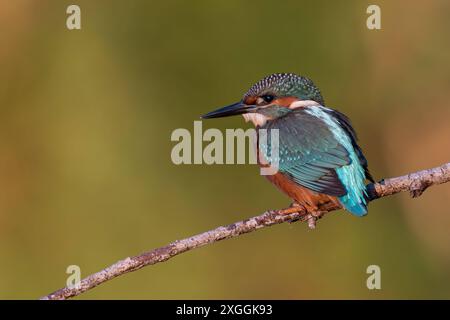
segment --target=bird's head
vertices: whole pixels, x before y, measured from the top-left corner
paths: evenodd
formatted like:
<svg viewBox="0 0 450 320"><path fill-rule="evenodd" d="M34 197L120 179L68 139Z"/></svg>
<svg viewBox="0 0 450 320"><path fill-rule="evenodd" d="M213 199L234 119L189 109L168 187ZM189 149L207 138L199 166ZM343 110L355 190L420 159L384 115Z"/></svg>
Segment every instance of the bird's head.
<svg viewBox="0 0 450 320"><path fill-rule="evenodd" d="M290 73L277 73L268 76L256 83L248 90L240 101L231 105L217 109L202 116L203 119L223 117L242 114L246 121L251 121L257 126L264 125L267 121L284 115L294 109L311 105L323 105L324 101L319 90L310 79Z"/></svg>

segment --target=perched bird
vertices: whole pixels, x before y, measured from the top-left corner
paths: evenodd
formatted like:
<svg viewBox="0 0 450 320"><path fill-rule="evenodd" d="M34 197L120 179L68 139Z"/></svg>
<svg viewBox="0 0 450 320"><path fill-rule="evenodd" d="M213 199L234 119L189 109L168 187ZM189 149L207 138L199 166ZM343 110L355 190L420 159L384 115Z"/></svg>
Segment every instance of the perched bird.
<svg viewBox="0 0 450 320"><path fill-rule="evenodd" d="M205 114L202 118L215 118L242 114L246 121L252 121L259 133L259 129L279 129L279 161L277 174L265 176L294 201L293 205L304 207L309 212L318 212L321 204L330 203L340 206L357 216L364 216L367 212L367 196L365 184L366 179L374 181L368 169L367 161L357 143L357 136L348 118L343 114L326 106L319 90L310 79L290 73L276 73L268 76L256 83L246 92L241 101ZM257 151L270 162L271 156L270 151L270 146Z"/></svg>

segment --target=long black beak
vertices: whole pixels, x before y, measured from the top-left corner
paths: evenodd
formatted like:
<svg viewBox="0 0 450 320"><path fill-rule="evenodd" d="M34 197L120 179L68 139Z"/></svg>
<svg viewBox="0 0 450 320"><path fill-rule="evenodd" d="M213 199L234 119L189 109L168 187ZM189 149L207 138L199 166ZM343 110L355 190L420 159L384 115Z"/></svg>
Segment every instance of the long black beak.
<svg viewBox="0 0 450 320"><path fill-rule="evenodd" d="M215 118L224 117L243 114L246 113L256 110L256 106L252 105L246 105L241 101L225 107L223 107L218 109L210 112L201 116L202 119Z"/></svg>

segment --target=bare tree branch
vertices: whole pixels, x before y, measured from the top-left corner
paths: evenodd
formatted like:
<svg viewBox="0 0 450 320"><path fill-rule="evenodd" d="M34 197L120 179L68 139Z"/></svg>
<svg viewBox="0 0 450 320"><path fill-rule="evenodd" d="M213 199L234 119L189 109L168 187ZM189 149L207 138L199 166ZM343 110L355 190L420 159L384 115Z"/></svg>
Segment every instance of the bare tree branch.
<svg viewBox="0 0 450 320"><path fill-rule="evenodd" d="M291 207L286 209L272 211L268 211L260 215L225 226L220 227L182 240L175 241L163 247L158 248L133 257L129 257L85 278L75 288L65 287L41 298L45 300L64 299L76 296L120 275L135 271L146 266L165 261L177 255L214 242L234 237L266 227L285 222L289 222L299 220L308 222L312 228L315 224L315 216L305 211L303 207ZM409 174L404 176L385 179L377 183L369 184L367 188L371 201L383 197L406 191L410 192L412 197L420 196L429 186L450 182L450 162L442 166ZM341 208L334 205L324 204L320 207L321 215Z"/></svg>

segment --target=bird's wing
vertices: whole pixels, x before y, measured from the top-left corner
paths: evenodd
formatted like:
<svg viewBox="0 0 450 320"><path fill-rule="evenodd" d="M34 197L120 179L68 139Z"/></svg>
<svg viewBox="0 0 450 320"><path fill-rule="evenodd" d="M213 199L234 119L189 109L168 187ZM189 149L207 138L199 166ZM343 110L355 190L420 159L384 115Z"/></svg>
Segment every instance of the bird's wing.
<svg viewBox="0 0 450 320"><path fill-rule="evenodd" d="M288 115L268 122L262 129L267 129L267 145L260 144L261 150L266 158L272 163L276 159L271 156L271 129L278 129L279 137L279 172L289 176L294 182L313 191L339 197L343 196L347 194L346 188L340 180L336 170L351 163L351 159L348 151L337 139L326 123L319 118L302 110L297 110L292 112Z"/></svg>

